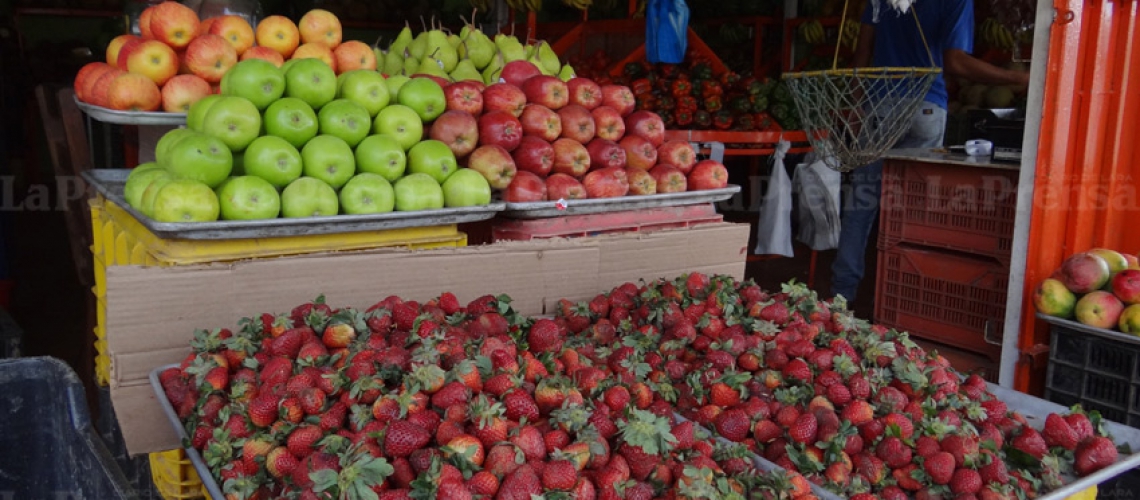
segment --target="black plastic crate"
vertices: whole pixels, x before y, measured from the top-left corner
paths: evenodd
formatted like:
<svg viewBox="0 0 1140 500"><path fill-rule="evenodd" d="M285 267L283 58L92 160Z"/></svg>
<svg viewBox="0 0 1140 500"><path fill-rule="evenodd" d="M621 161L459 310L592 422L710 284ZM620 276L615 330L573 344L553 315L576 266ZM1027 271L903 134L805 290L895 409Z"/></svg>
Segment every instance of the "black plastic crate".
<svg viewBox="0 0 1140 500"><path fill-rule="evenodd" d="M1140 426L1140 339L1120 333L1092 328L1075 322L1039 315L1038 317L1050 323L1051 345L1045 392L1045 399L1067 406L1079 403L1086 408L1099 411L1105 418L1134 427Z"/></svg>
<svg viewBox="0 0 1140 500"><path fill-rule="evenodd" d="M0 361L0 443L0 465L0 491L10 498L26 499L133 499L137 496L92 425L82 385L73 371L65 363L53 358L24 358Z"/></svg>

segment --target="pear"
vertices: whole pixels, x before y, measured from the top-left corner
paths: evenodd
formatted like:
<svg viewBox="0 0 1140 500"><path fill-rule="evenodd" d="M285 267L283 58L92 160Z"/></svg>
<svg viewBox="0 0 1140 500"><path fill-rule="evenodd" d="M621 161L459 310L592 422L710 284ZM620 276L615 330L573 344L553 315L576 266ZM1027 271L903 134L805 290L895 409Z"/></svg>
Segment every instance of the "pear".
<svg viewBox="0 0 1140 500"><path fill-rule="evenodd" d="M445 65L443 61L430 56L423 59L420 63L418 69L414 74L419 74L437 76L449 80L451 79L450 75L444 69Z"/></svg>
<svg viewBox="0 0 1140 500"><path fill-rule="evenodd" d="M420 65L420 60L410 56L404 58L403 70L402 74L409 76L417 73Z"/></svg>
<svg viewBox="0 0 1140 500"><path fill-rule="evenodd" d="M496 51L496 47L492 41L484 34L478 30L472 30L459 46L457 52L459 57L470 59L476 69L480 70L485 69L495 55Z"/></svg>
<svg viewBox="0 0 1140 500"><path fill-rule="evenodd" d="M553 76L557 72L552 72L547 69L538 56L536 51L526 60L532 64L539 69L540 73L547 76Z"/></svg>
<svg viewBox="0 0 1140 500"><path fill-rule="evenodd" d="M386 52L382 50L377 47L373 47L373 51L376 61L376 68L381 71L384 67L385 62Z"/></svg>
<svg viewBox="0 0 1140 500"><path fill-rule="evenodd" d="M452 33L447 35L447 40L449 44L452 48L457 48L463 40L456 34Z"/></svg>
<svg viewBox="0 0 1140 500"><path fill-rule="evenodd" d="M432 30L428 32L426 39L426 54L431 57L435 58L443 63L443 70L446 74L454 69L458 61L458 57L455 48L451 46L445 33L439 30Z"/></svg>
<svg viewBox="0 0 1140 500"><path fill-rule="evenodd" d="M507 35L500 33L495 36L494 42L502 55L504 64L513 61L526 59L526 53L525 49L515 36L511 35Z"/></svg>
<svg viewBox="0 0 1140 500"><path fill-rule="evenodd" d="M540 41L535 51L540 63L539 68L545 68L552 75L558 73L562 66L557 55L546 41Z"/></svg>
<svg viewBox="0 0 1140 500"><path fill-rule="evenodd" d="M491 85L499 82L501 72L504 66L504 59L501 52L495 54L489 64L484 69L482 73L484 83L487 85Z"/></svg>
<svg viewBox="0 0 1140 500"><path fill-rule="evenodd" d="M388 52L391 54L397 54L403 57L405 51L413 40L413 36L411 30L406 23L405 26L398 34L394 41L390 44Z"/></svg>
<svg viewBox="0 0 1140 500"><path fill-rule="evenodd" d="M482 82L483 78L482 76L470 59L463 59L457 63L456 67L450 74L451 79L455 81L474 80Z"/></svg>
<svg viewBox="0 0 1140 500"><path fill-rule="evenodd" d="M405 59L402 52L391 51L385 56L382 68L382 73L390 76L402 74L405 66Z"/></svg>
<svg viewBox="0 0 1140 500"><path fill-rule="evenodd" d="M466 24L461 29L458 35L461 40L465 40L473 30L473 26L469 23L467 23L466 19L461 17Z"/></svg>
<svg viewBox="0 0 1140 500"><path fill-rule="evenodd" d="M574 69L571 65L567 63L563 66L557 76L563 81L567 82L571 79L576 77L576 73Z"/></svg>
<svg viewBox="0 0 1140 500"><path fill-rule="evenodd" d="M408 51L416 60L421 60L431 52L427 50L428 31L423 31L418 34L408 47Z"/></svg>
<svg viewBox="0 0 1140 500"><path fill-rule="evenodd" d="M526 52L525 53L526 59L529 60L534 56L535 52L535 47L537 47L533 44L527 44L525 48Z"/></svg>

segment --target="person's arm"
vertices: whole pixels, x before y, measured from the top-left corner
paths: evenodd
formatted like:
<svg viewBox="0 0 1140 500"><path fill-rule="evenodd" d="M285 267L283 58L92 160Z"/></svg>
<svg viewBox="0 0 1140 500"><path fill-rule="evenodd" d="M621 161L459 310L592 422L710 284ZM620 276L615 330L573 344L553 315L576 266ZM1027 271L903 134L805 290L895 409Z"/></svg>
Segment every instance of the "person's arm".
<svg viewBox="0 0 1140 500"><path fill-rule="evenodd" d="M1022 87L1028 86L1029 78L1028 73L1010 70L998 67L976 58L962 50L956 49L949 49L943 52L945 75L965 78L973 82L991 85L1012 85Z"/></svg>
<svg viewBox="0 0 1140 500"><path fill-rule="evenodd" d="M853 67L857 68L870 66L874 42L875 28L873 24L867 23L862 23L860 29L859 36L853 57Z"/></svg>

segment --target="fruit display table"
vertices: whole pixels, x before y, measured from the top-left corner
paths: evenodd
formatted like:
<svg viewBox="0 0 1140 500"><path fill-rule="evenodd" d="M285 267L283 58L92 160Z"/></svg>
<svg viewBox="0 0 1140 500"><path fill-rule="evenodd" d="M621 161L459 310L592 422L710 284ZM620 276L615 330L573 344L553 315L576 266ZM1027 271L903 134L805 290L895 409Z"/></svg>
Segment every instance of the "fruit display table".
<svg viewBox="0 0 1140 500"><path fill-rule="evenodd" d="M884 164L879 231L875 305L875 319L885 325L912 332L915 337L961 350L961 368L980 367L995 381L1002 340L1020 164L993 161L987 157L971 157L918 149L890 151Z"/></svg>

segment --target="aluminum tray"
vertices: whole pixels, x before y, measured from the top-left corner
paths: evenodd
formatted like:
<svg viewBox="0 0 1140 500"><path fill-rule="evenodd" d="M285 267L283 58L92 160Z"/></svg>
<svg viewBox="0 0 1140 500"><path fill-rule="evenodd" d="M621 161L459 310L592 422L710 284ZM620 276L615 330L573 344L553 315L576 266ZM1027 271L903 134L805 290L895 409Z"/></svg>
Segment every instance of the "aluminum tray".
<svg viewBox="0 0 1140 500"><path fill-rule="evenodd" d="M187 113L151 112L123 111L113 110L80 101L76 96L75 101L79 108L91 118L101 122L123 125L164 126L175 126L186 125Z"/></svg>
<svg viewBox="0 0 1140 500"><path fill-rule="evenodd" d="M163 411L175 429L181 443L189 443L190 438L187 434L176 412L166 396L159 377L162 372L170 368L176 368L180 365L176 363L157 368L150 373L149 377L151 385L156 394L156 398L162 407ZM224 499L225 495L197 450L191 446L186 446L185 450L203 485L211 499Z"/></svg>
<svg viewBox="0 0 1140 500"><path fill-rule="evenodd" d="M1128 343L1135 345L1140 345L1140 336L1131 335L1116 331L1093 327L1074 321L1037 313L1037 318L1051 324L1079 332L1104 338L1115 341Z"/></svg>
<svg viewBox="0 0 1140 500"><path fill-rule="evenodd" d="M344 233L454 224L478 221L489 219L504 208L504 203L494 202L485 206L362 215L345 215L298 218L284 218L248 221L230 221L175 223L157 222L142 214L126 203L122 195L123 186L130 169L100 169L82 173L84 178L102 195L136 218L143 226L156 235L164 239L215 240L265 238Z"/></svg>
<svg viewBox="0 0 1140 500"><path fill-rule="evenodd" d="M676 193L576 200L567 200L563 208L559 208L557 201L552 201L517 203L506 203L506 210L501 214L505 217L517 219L538 219L559 217L569 215L593 214L670 206L680 206L716 202L726 200L742 190L739 185L731 185L725 188L713 190L691 191Z"/></svg>

